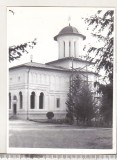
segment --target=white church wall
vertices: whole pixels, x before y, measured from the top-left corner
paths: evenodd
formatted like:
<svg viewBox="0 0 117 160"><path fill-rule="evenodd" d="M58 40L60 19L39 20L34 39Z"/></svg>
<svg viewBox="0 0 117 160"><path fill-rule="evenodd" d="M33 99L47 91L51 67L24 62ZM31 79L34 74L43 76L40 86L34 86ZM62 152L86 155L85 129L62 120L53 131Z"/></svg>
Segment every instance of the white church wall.
<svg viewBox="0 0 117 160"><path fill-rule="evenodd" d="M52 111L55 115L54 119L55 118L64 118L66 113L66 104L67 94L69 91L70 80L69 79L70 73L66 72L59 71L53 70L37 69L33 68L29 69L31 70L24 68L20 69L16 69L11 71L9 78L13 77L12 78L12 83L10 80L10 89L12 100L13 101L13 96L16 95L17 97L17 116L27 119L27 117L31 119L43 119L47 118L46 115L47 112ZM30 97L32 92L35 92L35 108L31 110L30 101ZM43 109L39 109L39 97L41 92L43 92L44 96L43 105ZM21 110L19 107L19 93L21 90L23 97L23 107ZM92 82L95 78L93 74L89 74L88 76L88 80ZM10 110L10 115L13 115L13 103L11 105L12 108ZM57 109L57 99L59 99L60 106ZM18 78L20 75L20 81Z"/></svg>
<svg viewBox="0 0 117 160"><path fill-rule="evenodd" d="M73 66L74 70L76 67L78 69L82 68L81 71L87 70L93 72L95 72L95 70L93 66L94 65L90 63L89 65L89 63L84 61L76 60L73 59ZM67 59L63 61L62 60L57 62L53 62L52 65L56 66L60 66L67 69L72 69L72 60L71 59Z"/></svg>

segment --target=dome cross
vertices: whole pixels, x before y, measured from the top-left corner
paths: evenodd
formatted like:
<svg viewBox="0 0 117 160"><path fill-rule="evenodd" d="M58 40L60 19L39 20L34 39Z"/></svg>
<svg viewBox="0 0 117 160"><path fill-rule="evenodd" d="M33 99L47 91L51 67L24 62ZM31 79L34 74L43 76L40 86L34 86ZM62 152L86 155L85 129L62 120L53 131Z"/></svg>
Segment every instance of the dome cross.
<svg viewBox="0 0 117 160"><path fill-rule="evenodd" d="M70 27L71 18L69 15L68 20L69 25Z"/></svg>

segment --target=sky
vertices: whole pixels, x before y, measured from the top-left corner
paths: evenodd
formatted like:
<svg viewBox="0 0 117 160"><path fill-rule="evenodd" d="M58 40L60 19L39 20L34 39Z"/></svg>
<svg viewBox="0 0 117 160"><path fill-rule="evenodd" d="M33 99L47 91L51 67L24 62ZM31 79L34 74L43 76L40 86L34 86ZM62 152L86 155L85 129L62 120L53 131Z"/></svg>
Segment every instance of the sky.
<svg viewBox="0 0 117 160"><path fill-rule="evenodd" d="M99 8L91 8L71 7L8 7L7 10L7 47L22 44L26 42L32 41L36 38L37 38L37 42L36 46L32 49L28 50L30 54L25 54L18 60L12 61L14 62L9 63L9 67L29 62L31 59L31 54L32 56L33 62L45 63L51 61L58 59L58 45L56 41L54 41L53 37L57 35L61 30L63 28L69 25L70 22L70 24L78 29L78 31L86 36L86 40L83 42L84 44L89 43L89 42L94 44L94 41L92 37L91 39L90 31L87 31L87 26L82 18L88 17L91 15L95 14L96 12ZM12 12L8 10L12 10L14 12Z"/></svg>

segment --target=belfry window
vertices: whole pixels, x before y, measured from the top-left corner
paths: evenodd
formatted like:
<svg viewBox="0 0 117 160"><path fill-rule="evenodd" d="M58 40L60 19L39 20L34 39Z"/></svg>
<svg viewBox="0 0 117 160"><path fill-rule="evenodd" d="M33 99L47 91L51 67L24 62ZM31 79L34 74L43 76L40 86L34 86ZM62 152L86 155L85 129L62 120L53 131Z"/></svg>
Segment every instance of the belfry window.
<svg viewBox="0 0 117 160"><path fill-rule="evenodd" d="M30 108L33 109L35 108L35 92L32 92L30 98Z"/></svg>
<svg viewBox="0 0 117 160"><path fill-rule="evenodd" d="M43 109L44 96L43 92L41 92L39 98L39 109Z"/></svg>
<svg viewBox="0 0 117 160"><path fill-rule="evenodd" d="M9 109L11 109L11 93L9 93Z"/></svg>
<svg viewBox="0 0 117 160"><path fill-rule="evenodd" d="M74 56L76 59L76 42L74 42Z"/></svg>
<svg viewBox="0 0 117 160"><path fill-rule="evenodd" d="M22 92L19 92L19 104L21 110L23 107L23 99Z"/></svg>
<svg viewBox="0 0 117 160"><path fill-rule="evenodd" d="M71 42L69 42L69 57L71 57Z"/></svg>
<svg viewBox="0 0 117 160"><path fill-rule="evenodd" d="M63 45L64 49L64 58L65 56L65 42L63 42L64 47Z"/></svg>

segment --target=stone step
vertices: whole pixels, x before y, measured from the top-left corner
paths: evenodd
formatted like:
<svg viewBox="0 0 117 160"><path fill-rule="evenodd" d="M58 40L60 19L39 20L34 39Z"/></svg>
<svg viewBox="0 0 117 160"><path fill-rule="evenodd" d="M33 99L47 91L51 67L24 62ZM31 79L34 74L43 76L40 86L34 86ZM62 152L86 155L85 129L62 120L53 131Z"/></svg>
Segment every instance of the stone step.
<svg viewBox="0 0 117 160"><path fill-rule="evenodd" d="M20 119L15 115L11 116L8 118L14 120Z"/></svg>

